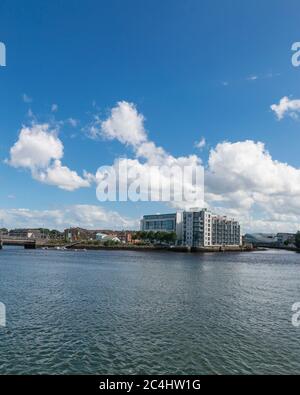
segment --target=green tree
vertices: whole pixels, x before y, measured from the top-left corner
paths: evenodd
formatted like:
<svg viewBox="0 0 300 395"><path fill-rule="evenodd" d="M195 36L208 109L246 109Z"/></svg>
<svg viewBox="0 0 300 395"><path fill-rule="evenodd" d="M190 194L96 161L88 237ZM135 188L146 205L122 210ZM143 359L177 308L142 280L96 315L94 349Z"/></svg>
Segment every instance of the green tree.
<svg viewBox="0 0 300 395"><path fill-rule="evenodd" d="M120 244L118 241L109 239L109 240L104 241L104 246L108 247L112 247L116 246Z"/></svg>
<svg viewBox="0 0 300 395"><path fill-rule="evenodd" d="M300 231L298 231L295 237L295 243L296 247L300 249Z"/></svg>

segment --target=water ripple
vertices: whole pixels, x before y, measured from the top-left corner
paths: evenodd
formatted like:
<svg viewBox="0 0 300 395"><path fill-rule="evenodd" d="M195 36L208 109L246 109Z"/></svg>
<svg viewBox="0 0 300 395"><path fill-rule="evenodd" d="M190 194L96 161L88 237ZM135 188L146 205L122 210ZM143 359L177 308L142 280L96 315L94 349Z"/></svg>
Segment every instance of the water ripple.
<svg viewBox="0 0 300 395"><path fill-rule="evenodd" d="M53 251L26 251L14 248L5 248L0 254L0 299L7 307L7 328L0 329L0 373L13 374L199 374L299 373L300 368L300 330L291 326L291 305L300 299L300 254L257 253L229 254L178 254L107 251L81 253Z"/></svg>

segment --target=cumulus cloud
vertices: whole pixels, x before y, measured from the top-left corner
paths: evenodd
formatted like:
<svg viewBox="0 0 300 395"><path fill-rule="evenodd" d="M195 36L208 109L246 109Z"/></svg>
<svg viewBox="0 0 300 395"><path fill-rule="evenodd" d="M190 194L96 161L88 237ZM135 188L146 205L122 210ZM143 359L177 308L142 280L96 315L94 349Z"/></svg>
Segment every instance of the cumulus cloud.
<svg viewBox="0 0 300 395"><path fill-rule="evenodd" d="M272 112L273 110L279 120L283 119L284 116L287 115L293 118L297 118L300 111L300 100L298 99L293 99L295 100L290 99L286 96L282 97L279 103L280 104L275 104L271 105Z"/></svg>
<svg viewBox="0 0 300 395"><path fill-rule="evenodd" d="M61 159L63 156L63 145L57 136L57 129L51 130L48 124L35 124L29 127L22 127L17 141L10 150L10 160L7 162L14 167L23 167L31 169L38 167L47 167L52 159Z"/></svg>
<svg viewBox="0 0 300 395"><path fill-rule="evenodd" d="M10 165L17 168L26 168L30 170L34 179L47 184L56 186L64 190L72 191L82 187L86 187L90 186L90 181L79 176L76 172L71 170L67 167L62 165L61 160L63 158L64 150L62 141L58 138L57 129L51 129L50 124L34 124L27 127L22 127L17 142L10 148L10 157L6 162Z"/></svg>
<svg viewBox="0 0 300 395"><path fill-rule="evenodd" d="M49 185L53 185L65 190L69 191L73 191L79 188L86 187L90 187L90 181L81 177L74 171L65 166L63 166L60 160L56 160L44 170L34 171L33 173L33 177L38 180Z"/></svg>
<svg viewBox="0 0 300 395"><path fill-rule="evenodd" d="M6 228L21 227L31 228L40 227L42 223L44 227L63 230L63 229L71 226L75 227L78 226L90 229L136 229L138 225L137 221L130 218L124 217L114 211L107 210L100 206L92 205L74 205L68 207L50 210L12 209L0 209L0 221Z"/></svg>
<svg viewBox="0 0 300 395"><path fill-rule="evenodd" d="M112 109L110 116L106 121L101 122L101 127L100 132L102 135L104 137L111 140L116 139L124 144L129 144L135 146L139 145L147 140L147 136L146 132L144 128L144 116L138 112L134 104L125 101L117 102L117 106Z"/></svg>
<svg viewBox="0 0 300 395"><path fill-rule="evenodd" d="M101 127L98 132L106 138L117 140L126 145L130 145L133 149L136 158L131 160L123 159L117 159L109 171L109 165L105 169L99 168L96 175L96 179L98 183L102 181L106 173L111 171L117 173L119 165L125 162L128 164L128 173L132 174L132 178L128 177L129 184L135 179L147 180L152 170L151 167L160 166L160 178L154 186L151 185L157 195L158 190L164 191L168 186L170 168L178 168L183 169L184 167L203 168L200 158L194 155L179 157L174 157L149 139L144 124L145 119L143 115L137 111L135 105L123 101L117 103L116 107L112 109L108 118L100 123ZM171 204L177 208L186 208L197 205L202 206L204 203L202 199L202 185L196 185L190 180L183 180L183 185L186 191L193 192L199 199L189 203L186 199L179 201L172 200ZM173 179L174 188L180 185L181 179ZM171 194L174 199L174 194Z"/></svg>
<svg viewBox="0 0 300 395"><path fill-rule="evenodd" d="M206 146L206 140L203 136L200 140L195 142L195 147L201 150L202 149Z"/></svg>
<svg viewBox="0 0 300 395"><path fill-rule="evenodd" d="M249 226L255 224L257 220L269 225L269 230L276 227L288 229L300 227L300 170L287 164L274 160L262 142L246 141L233 143L227 142L220 143L210 152L206 174L206 198L211 206L230 213L235 213L238 218L243 219Z"/></svg>
<svg viewBox="0 0 300 395"><path fill-rule="evenodd" d="M206 187L206 202L213 211L239 218L244 226L244 230L261 231L290 231L300 229L300 169L273 159L263 143L249 140L237 142L222 142L210 151L205 173ZM137 177L144 181L151 174L153 167L164 166L157 181L153 186L154 194L168 186L169 173L168 168L177 166L181 168L186 166L203 167L201 159L196 155L175 157L150 139L145 127L145 119L134 104L121 101L111 110L107 119L101 120L97 115L89 128L90 137L97 138L101 137L110 140L116 140L132 149L134 157L130 159L119 158L110 166L100 167L95 175L84 171L82 177L63 164L64 147L58 136L58 129L47 124L35 124L21 129L18 140L10 150L10 158L7 162L12 166L29 169L33 177L41 182L56 186L69 191L88 186L95 182L99 186L109 172L115 172L119 166L126 162L129 172L128 181L130 182ZM281 99L280 103L271 107L280 120L286 115L294 116L300 109L300 100L291 100L286 97ZM178 202L171 201L170 204L177 209L189 209L191 204L184 201ZM85 221L92 218L88 223L93 224L93 217L89 208L83 220L75 216L75 221ZM189 181L186 189L192 189L201 197L201 186L198 191ZM203 207L204 203L200 197L197 201L193 202L192 207ZM201 149L206 145L203 137L196 145ZM30 214L26 210L21 214L25 217ZM57 217L67 218L60 211ZM101 211L97 211L99 218L105 214ZM51 211L51 215L55 216L57 211Z"/></svg>
<svg viewBox="0 0 300 395"><path fill-rule="evenodd" d="M129 103L125 101L121 101L113 108L112 108L109 116L106 120L102 121L97 114L93 121L85 128L85 132L90 138L95 139L101 137L108 140L117 140L123 144L137 146L147 140L147 134L144 127L144 116L137 111L136 107L133 103Z"/></svg>
<svg viewBox="0 0 300 395"><path fill-rule="evenodd" d="M233 215L241 220L246 228L251 229L262 227L264 229L280 229L285 230L299 227L300 193L300 170L285 163L274 160L263 143L248 140L234 143L224 142L219 144L210 151L207 167L205 171L206 204L213 210L224 214ZM139 125L143 132L140 139L135 139L132 143L129 137L131 128L127 126L126 135L118 122L114 124L115 114L119 111L120 102L110 114L112 115L104 122L109 125L113 124L114 133L110 133L110 138L114 138L127 145L131 145L135 155L134 159L127 161L129 168L133 175L138 174L141 180L146 179L151 173L151 166L164 166L168 167L175 166L202 166L201 160L196 154L182 157L174 157L149 139L144 126L144 117L134 108L134 114L137 119L131 124L136 125L138 120L143 120ZM200 199L193 204L183 201L177 202L171 201L170 204L177 209L187 209L191 207L203 206L205 203ZM168 186L168 172L160 171L160 182L151 186L155 193L160 188L164 191L164 186ZM120 158L116 160L111 169L115 170L125 159ZM101 169L97 173L96 178L98 182L104 178ZM205 139L201 139L197 145L201 148L205 145ZM193 188L189 184L186 188Z"/></svg>
<svg viewBox="0 0 300 395"><path fill-rule="evenodd" d="M57 112L58 110L58 105L56 104L52 104L51 108L51 112Z"/></svg>

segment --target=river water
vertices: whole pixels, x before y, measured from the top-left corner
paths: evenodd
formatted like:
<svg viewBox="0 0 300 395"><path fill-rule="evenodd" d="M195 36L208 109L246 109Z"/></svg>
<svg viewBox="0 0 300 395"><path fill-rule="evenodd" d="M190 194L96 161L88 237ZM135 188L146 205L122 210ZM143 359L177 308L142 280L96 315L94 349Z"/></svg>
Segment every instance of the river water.
<svg viewBox="0 0 300 395"><path fill-rule="evenodd" d="M5 247L0 253L0 301L6 305L6 327L0 328L0 374L7 374L233 374L300 373L300 327L295 327L291 324L293 303L300 302L300 255L292 252L272 251L245 253L218 253L194 254L165 252L103 251L76 252L72 251L26 250L15 247Z"/></svg>

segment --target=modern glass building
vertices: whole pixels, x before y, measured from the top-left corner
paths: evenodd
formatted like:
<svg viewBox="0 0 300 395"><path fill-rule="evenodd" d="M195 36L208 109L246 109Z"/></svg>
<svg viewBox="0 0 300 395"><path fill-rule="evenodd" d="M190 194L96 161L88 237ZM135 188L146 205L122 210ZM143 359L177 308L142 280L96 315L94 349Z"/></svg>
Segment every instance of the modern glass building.
<svg viewBox="0 0 300 395"><path fill-rule="evenodd" d="M141 221L141 230L146 231L168 231L172 232L172 231L176 232L176 213L172 214L152 215L145 215Z"/></svg>
<svg viewBox="0 0 300 395"><path fill-rule="evenodd" d="M172 214L167 214L145 215L142 219L140 225L140 229L143 231L157 231L176 232L177 236L177 240L182 240L182 231L181 227L182 223L182 213L170 213Z"/></svg>
<svg viewBox="0 0 300 395"><path fill-rule="evenodd" d="M236 220L223 216L213 214L212 212L206 209L201 209L168 214L145 215L141 221L140 229L143 231L161 231L176 232L177 238L177 243L185 246L196 247L224 246L228 245L233 246L237 246L241 245L241 232L240 225Z"/></svg>

